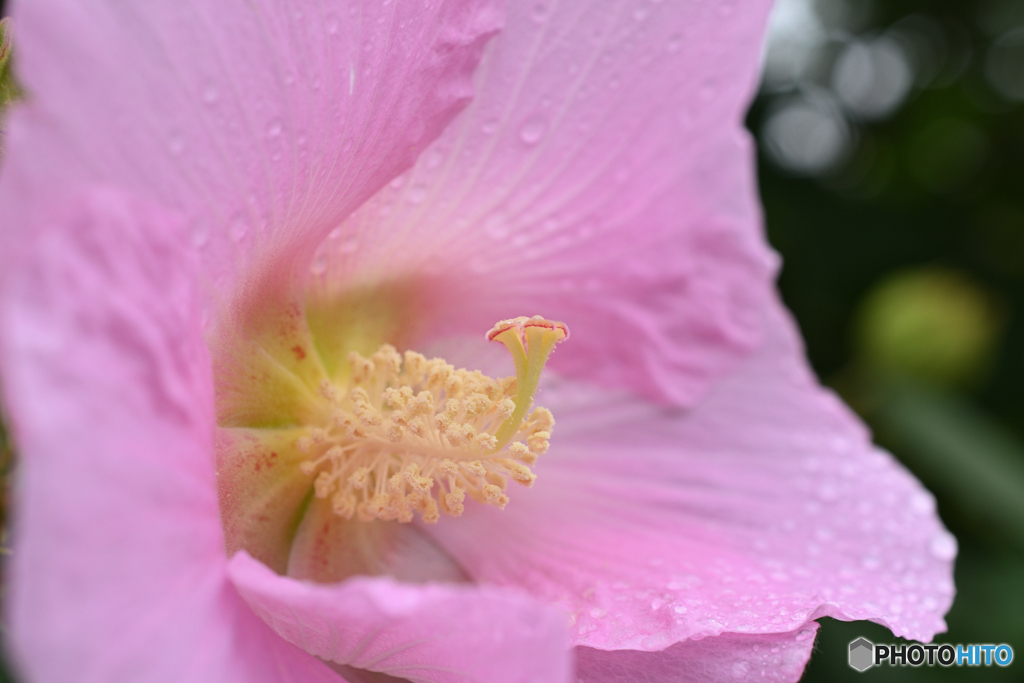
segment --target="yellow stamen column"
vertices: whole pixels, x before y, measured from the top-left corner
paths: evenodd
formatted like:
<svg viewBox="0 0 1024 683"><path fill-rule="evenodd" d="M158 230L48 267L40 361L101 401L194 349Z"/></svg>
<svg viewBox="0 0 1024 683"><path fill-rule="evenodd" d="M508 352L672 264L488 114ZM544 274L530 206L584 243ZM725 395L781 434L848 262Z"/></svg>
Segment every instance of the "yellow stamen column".
<svg viewBox="0 0 1024 683"><path fill-rule="evenodd" d="M401 355L388 344L368 358L350 353L349 387L325 384L319 393L327 404L324 414L331 416L326 424L311 425L295 445L309 456L300 469L314 479L316 497L331 499L334 513L347 519L412 521L416 512L424 522L437 522L441 512L456 517L463 513L465 496L503 509L509 500L505 492L508 480L530 487L537 478L530 468L547 449L554 421L550 411L543 408L531 409L542 371L555 345L569 336L565 325L536 316L500 321L486 336L505 345L513 356L517 377L497 380L475 371L458 370L441 359L428 359L412 351Z"/></svg>

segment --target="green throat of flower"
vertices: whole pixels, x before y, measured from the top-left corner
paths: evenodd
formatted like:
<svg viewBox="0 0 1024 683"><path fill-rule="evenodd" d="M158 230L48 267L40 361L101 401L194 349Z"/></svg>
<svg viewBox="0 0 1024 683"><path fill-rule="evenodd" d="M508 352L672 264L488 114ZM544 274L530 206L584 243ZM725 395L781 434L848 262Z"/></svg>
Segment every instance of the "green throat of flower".
<svg viewBox="0 0 1024 683"><path fill-rule="evenodd" d="M219 322L210 339L217 413L216 458L219 502L228 555L243 549L278 573L329 583L356 574L390 574L414 580L459 579L461 570L409 521L431 522L472 513L467 499L504 509L513 483L529 487L537 479L531 468L548 447L554 421L550 411L532 405L542 371L555 345L569 335L565 325L534 317L501 321L486 336L508 347L515 364L515 377L494 378L410 351L395 349L415 336L411 326L431 309L410 286L378 287L339 294L310 289L302 299L270 278L249 288Z"/></svg>

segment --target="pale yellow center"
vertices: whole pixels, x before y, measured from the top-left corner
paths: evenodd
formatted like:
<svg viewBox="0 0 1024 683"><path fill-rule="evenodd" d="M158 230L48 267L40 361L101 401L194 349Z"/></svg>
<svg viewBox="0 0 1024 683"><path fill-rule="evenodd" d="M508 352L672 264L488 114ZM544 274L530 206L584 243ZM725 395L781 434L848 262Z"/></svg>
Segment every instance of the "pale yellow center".
<svg viewBox="0 0 1024 683"><path fill-rule="evenodd" d="M465 496L503 509L508 502L507 487L509 479L529 488L537 478L530 467L547 451L554 420L547 408L530 409L543 367L555 345L569 336L565 325L534 316L498 322L486 338L503 343L513 355L517 376L496 379L409 351L402 355L392 346L385 344L368 358L352 351L348 356L350 371L344 386L326 379L320 382L319 394L325 405L323 423L308 425L295 445L307 458L300 466L303 473L313 478L316 497L330 500L334 513L346 519L412 521L417 511L424 522L437 522L442 512L456 517L463 513Z"/></svg>

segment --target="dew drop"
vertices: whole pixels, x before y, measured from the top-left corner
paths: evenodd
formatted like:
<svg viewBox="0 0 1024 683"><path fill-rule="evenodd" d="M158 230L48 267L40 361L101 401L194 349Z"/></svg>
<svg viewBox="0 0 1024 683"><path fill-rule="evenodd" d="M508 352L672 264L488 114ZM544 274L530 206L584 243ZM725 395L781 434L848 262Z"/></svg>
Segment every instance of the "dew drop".
<svg viewBox="0 0 1024 683"><path fill-rule="evenodd" d="M635 9L633 13L633 17L636 21L640 22L644 21L647 17L649 12L648 7L640 6Z"/></svg>
<svg viewBox="0 0 1024 683"><path fill-rule="evenodd" d="M279 118L275 118L267 125L266 132L267 137L274 138L280 135L283 128L283 123Z"/></svg>
<svg viewBox="0 0 1024 683"><path fill-rule="evenodd" d="M337 33L339 28L339 21L338 16L332 13L327 15L325 22L325 27L328 34L333 35Z"/></svg>
<svg viewBox="0 0 1024 683"><path fill-rule="evenodd" d="M838 498L839 494L835 486L828 484L824 484L818 488L816 492L818 498L825 502L830 502L834 501Z"/></svg>
<svg viewBox="0 0 1024 683"><path fill-rule="evenodd" d="M667 43L666 48L669 53L676 53L680 49L682 42L682 38L680 34L676 33L671 35L668 39Z"/></svg>
<svg viewBox="0 0 1024 683"><path fill-rule="evenodd" d="M932 513L935 508L935 500L929 493L922 491L918 491L911 497L911 508L913 512L920 516L926 516Z"/></svg>
<svg viewBox="0 0 1024 683"><path fill-rule="evenodd" d="M809 629L802 629L796 633L795 638L796 641L805 641L810 638L814 635L813 631Z"/></svg>
<svg viewBox="0 0 1024 683"><path fill-rule="evenodd" d="M668 635L664 631L646 636L641 642L642 647L649 650L662 650L672 643Z"/></svg>
<svg viewBox="0 0 1024 683"><path fill-rule="evenodd" d="M522 142L528 145L535 145L542 139L546 132L547 128L547 121L542 115L536 114L526 119L520 129L520 138Z"/></svg>
<svg viewBox="0 0 1024 683"><path fill-rule="evenodd" d="M245 237L248 232L248 225L243 219L238 219L232 223L230 230L230 235L235 242L239 242Z"/></svg>
<svg viewBox="0 0 1024 683"><path fill-rule="evenodd" d="M209 234L203 225L197 225L193 230L191 236L191 242L193 246L198 249L202 249L208 244L209 238Z"/></svg>
<svg viewBox="0 0 1024 683"><path fill-rule="evenodd" d="M508 236L510 230L504 216L500 214L495 214L487 219L484 226L485 233L493 239L497 240L501 240Z"/></svg>
<svg viewBox="0 0 1024 683"><path fill-rule="evenodd" d="M215 84L209 83L204 88L202 96L205 103L209 105L215 104L219 98L219 91Z"/></svg>
<svg viewBox="0 0 1024 683"><path fill-rule="evenodd" d="M444 156L441 151L434 149L429 152L426 156L425 162L427 169L433 169L438 167L444 161Z"/></svg>
<svg viewBox="0 0 1024 683"><path fill-rule="evenodd" d="M327 258L326 254L321 252L315 257L311 266L311 272L315 275L322 275L327 269Z"/></svg>
<svg viewBox="0 0 1024 683"><path fill-rule="evenodd" d="M428 193L426 186L422 185L417 185L412 187L407 194L407 202L414 204L419 204L425 199Z"/></svg>
<svg viewBox="0 0 1024 683"><path fill-rule="evenodd" d="M531 10L531 18L538 23L543 23L548 18L548 7L542 3L536 3Z"/></svg>
<svg viewBox="0 0 1024 683"><path fill-rule="evenodd" d="M954 536L946 531L941 531L932 538L929 544L929 550L934 557L941 560L952 560L956 556L958 548L957 542Z"/></svg>
<svg viewBox="0 0 1024 683"><path fill-rule="evenodd" d="M168 139L168 151L174 156L180 155L184 149L184 137L180 131L173 131Z"/></svg>
<svg viewBox="0 0 1024 683"><path fill-rule="evenodd" d="M486 135L491 135L497 130L499 123L498 119L494 118L491 118L486 120L482 123L481 128L482 132Z"/></svg>
<svg viewBox="0 0 1024 683"><path fill-rule="evenodd" d="M746 678L749 672L749 665L743 661L739 661L734 663L731 669L732 676L736 679L741 679Z"/></svg>
<svg viewBox="0 0 1024 683"><path fill-rule="evenodd" d="M594 607L589 611L590 617L597 619L601 619L605 617L607 613L605 609L598 607Z"/></svg>
<svg viewBox="0 0 1024 683"><path fill-rule="evenodd" d="M685 605L676 605L673 607L673 611L677 614L682 615L687 613L688 609Z"/></svg>
<svg viewBox="0 0 1024 683"><path fill-rule="evenodd" d="M343 254L350 254L354 253L358 250L359 244L358 240L354 237L351 237L343 242L340 248L340 252Z"/></svg>

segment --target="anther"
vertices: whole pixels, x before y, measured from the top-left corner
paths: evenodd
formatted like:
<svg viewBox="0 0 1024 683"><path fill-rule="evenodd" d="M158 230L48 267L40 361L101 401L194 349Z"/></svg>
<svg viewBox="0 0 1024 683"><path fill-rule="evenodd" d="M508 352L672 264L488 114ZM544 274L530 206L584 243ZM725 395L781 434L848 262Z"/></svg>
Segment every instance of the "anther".
<svg viewBox="0 0 1024 683"><path fill-rule="evenodd" d="M441 359L428 359L415 352L400 353L386 344L368 358L354 352L348 355L350 374L347 388L322 381L317 391L327 405L328 425L310 429L294 443L308 457L299 468L313 479L315 496L330 500L334 513L346 519L411 521L417 513L426 524L436 522L442 513L456 517L464 513L466 495L482 503L504 508L509 501L506 489L509 479L529 488L537 478L531 467L547 449L554 421L549 410L531 407L543 366L555 345L569 335L564 325L535 317L501 321L486 337L508 346L516 366L516 377L493 379L477 371L458 370Z"/></svg>

